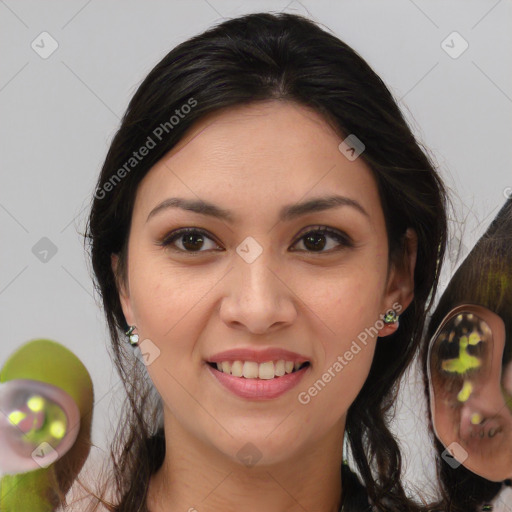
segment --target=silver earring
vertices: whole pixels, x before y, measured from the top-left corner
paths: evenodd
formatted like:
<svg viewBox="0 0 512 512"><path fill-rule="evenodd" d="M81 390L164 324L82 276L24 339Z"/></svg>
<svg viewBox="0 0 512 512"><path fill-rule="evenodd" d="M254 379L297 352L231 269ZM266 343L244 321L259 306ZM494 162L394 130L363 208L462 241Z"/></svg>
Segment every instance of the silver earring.
<svg viewBox="0 0 512 512"><path fill-rule="evenodd" d="M390 310L384 315L383 320L385 324L393 324L398 322L399 320L399 315L394 311L396 310Z"/></svg>
<svg viewBox="0 0 512 512"><path fill-rule="evenodd" d="M137 346L138 344L139 339L139 335L132 332L137 328L135 327L137 326L133 325L125 333L128 338L128 342L133 346Z"/></svg>

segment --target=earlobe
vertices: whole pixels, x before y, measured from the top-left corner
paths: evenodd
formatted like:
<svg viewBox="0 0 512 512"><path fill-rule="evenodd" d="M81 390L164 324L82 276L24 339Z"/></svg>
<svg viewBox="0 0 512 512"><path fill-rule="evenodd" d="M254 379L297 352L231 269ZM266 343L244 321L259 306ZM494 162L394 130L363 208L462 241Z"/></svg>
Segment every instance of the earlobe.
<svg viewBox="0 0 512 512"><path fill-rule="evenodd" d="M383 326L379 331L378 337L383 337L388 336L390 335L397 331L399 327L399 317L398 313L396 313L396 317L397 318L392 321L386 321L386 314L382 315L383 319L382 321L383 325ZM397 310L392 310L395 311Z"/></svg>

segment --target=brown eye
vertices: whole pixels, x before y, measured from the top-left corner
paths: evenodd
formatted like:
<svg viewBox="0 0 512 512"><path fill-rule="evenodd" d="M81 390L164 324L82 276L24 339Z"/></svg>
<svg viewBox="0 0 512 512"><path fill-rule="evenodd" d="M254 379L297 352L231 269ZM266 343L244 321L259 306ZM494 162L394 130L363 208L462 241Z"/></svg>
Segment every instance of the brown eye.
<svg viewBox="0 0 512 512"><path fill-rule="evenodd" d="M208 250L222 250L204 230L196 228L182 228L167 235L158 245L171 248L176 252L195 253L205 252ZM305 233L294 245L297 245L298 241L303 241L306 252L315 252L319 253L330 252L346 247L353 247L354 245L351 239L344 233L324 227L319 227ZM203 251L206 241L212 242L211 246ZM329 239L333 240L337 243L328 243ZM328 249L324 250L329 245Z"/></svg>
<svg viewBox="0 0 512 512"><path fill-rule="evenodd" d="M213 242L213 239L206 235L206 232L202 230L194 228L183 228L172 233L165 238L159 245L166 247L173 246L177 241L183 247L172 247L172 249L177 251L194 253L195 252L206 252L200 249L203 249L206 240ZM215 242L213 248L218 247L218 246Z"/></svg>
<svg viewBox="0 0 512 512"><path fill-rule="evenodd" d="M341 232L324 227L320 227L309 231L303 235L297 242L303 241L304 246L308 252L330 252L333 250L331 246L328 250L323 250L328 244L325 239L331 238L338 243L338 247L335 246L334 251L344 247L353 247L353 242L347 235Z"/></svg>

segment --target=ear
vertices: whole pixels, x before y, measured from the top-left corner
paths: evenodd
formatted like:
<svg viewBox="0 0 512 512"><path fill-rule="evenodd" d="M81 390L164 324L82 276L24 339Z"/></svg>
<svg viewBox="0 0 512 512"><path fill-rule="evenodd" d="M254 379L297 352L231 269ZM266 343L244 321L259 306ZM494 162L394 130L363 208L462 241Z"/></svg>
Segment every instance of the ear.
<svg viewBox="0 0 512 512"><path fill-rule="evenodd" d="M393 309L398 315L407 309L414 297L414 273L416 264L418 240L416 232L412 228L408 228L402 238L402 251L399 257L390 263L390 269L382 304L382 314ZM398 328L399 322L384 325L379 331L379 337L387 336L395 332Z"/></svg>
<svg viewBox="0 0 512 512"><path fill-rule="evenodd" d="M129 291L129 287L122 278L119 274L118 268L119 262L119 255L112 252L111 257L111 266L114 276L119 296L120 301L125 318L128 325L134 325L135 323L134 316L131 303Z"/></svg>
<svg viewBox="0 0 512 512"><path fill-rule="evenodd" d="M512 477L512 413L507 404L510 399L502 390L502 360L505 338L505 329L503 319L484 307L476 305L462 305L453 309L445 318L433 337L429 353L429 381L432 421L435 433L450 455L472 472L488 480L498 482Z"/></svg>

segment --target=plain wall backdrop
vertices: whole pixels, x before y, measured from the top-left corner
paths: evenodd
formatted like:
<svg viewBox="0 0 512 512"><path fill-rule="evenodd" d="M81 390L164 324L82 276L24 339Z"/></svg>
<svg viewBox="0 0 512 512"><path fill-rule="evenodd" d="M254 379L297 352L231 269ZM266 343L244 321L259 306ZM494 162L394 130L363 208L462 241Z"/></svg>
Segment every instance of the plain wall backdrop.
<svg viewBox="0 0 512 512"><path fill-rule="evenodd" d="M452 241L440 291L444 289L450 274L479 238L512 190L512 78L510 61L512 2L508 0L485 0L291 1L191 0L163 1L64 0L47 2L2 0L0 4L0 139L1 149L0 224L0 303L1 321L0 366L18 346L35 338L49 338L68 346L88 367L95 386L93 440L100 450L106 451L117 417L121 386L110 361L106 346L109 342L106 326L93 286L82 238L95 183L111 140L130 99L140 82L158 61L177 44L224 19L255 11L284 11L303 14L324 25L363 56L389 87L416 133L433 158L452 193L455 209L451 225ZM432 493L433 467L432 447L426 436L425 409L418 370L413 367L404 385L395 425L407 455L406 479L414 495L414 488Z"/></svg>

